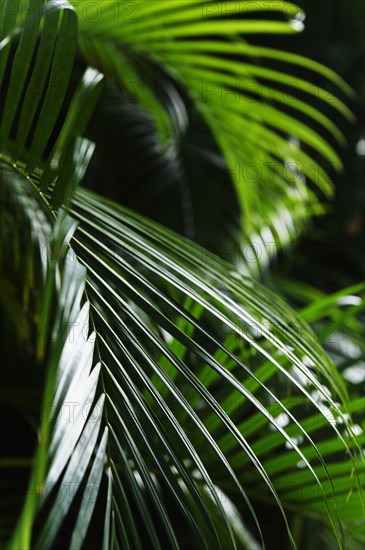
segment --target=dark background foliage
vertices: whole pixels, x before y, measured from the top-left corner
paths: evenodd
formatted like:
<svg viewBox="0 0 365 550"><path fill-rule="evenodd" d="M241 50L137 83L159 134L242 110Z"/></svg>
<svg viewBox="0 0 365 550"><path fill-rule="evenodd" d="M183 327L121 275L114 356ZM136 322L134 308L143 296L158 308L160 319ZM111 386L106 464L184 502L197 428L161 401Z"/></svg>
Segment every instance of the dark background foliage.
<svg viewBox="0 0 365 550"><path fill-rule="evenodd" d="M304 282L320 287L325 291L332 291L363 279L365 271L364 243L365 175L365 156L358 153L357 148L359 141L365 138L365 78L364 74L365 46L365 3L360 0L305 0L302 5L306 13L306 30L301 34L294 37L295 50L321 62L333 69L345 79L357 93L357 99L351 107L356 115L358 122L354 125L347 125L344 129L348 142L346 148L341 152L344 166L343 172L334 176L336 191L334 199L329 205L329 214L323 218L316 220L314 227L301 241L296 253L286 261L283 268L287 274L298 274Z"/></svg>

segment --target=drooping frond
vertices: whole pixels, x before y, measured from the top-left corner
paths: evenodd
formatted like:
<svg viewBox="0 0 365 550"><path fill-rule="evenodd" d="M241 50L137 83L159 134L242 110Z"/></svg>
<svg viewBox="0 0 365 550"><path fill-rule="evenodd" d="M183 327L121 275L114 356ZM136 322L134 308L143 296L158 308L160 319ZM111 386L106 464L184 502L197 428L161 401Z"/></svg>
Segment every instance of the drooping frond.
<svg viewBox="0 0 365 550"><path fill-rule="evenodd" d="M34 355L45 372L37 447L25 502L10 543L12 549L33 547L43 550L54 547L60 539L75 550L86 544L95 520L99 524L97 545L103 548L181 547L182 537L175 518L181 517L194 545L204 548L264 547L267 536L262 504L268 504L276 510L293 548L292 511L320 519L344 548L351 514L356 523L363 512L363 435L353 420L364 405L363 398L350 402L345 382L315 338L307 323L276 295L182 237L79 185L94 147L81 137L100 90L102 75L89 68L75 90L68 94L77 40L77 15L66 2L30 2L25 19L20 16L20 2L14 2L1 28L0 64L5 105L1 112L0 152L2 245L13 239L17 253L12 262L1 261L2 273L19 291L21 308L32 305ZM292 31L289 21L224 21L210 10L205 20L193 22L201 2L137 2L145 19L123 35L123 42L155 58L167 39L240 33ZM240 130L233 141L225 128L239 118L243 125L249 120L255 139L246 138L251 152L257 145L256 137L263 135L270 150L263 148L265 158L287 148L275 133L277 113L265 105L259 118L258 104L249 115L229 102L225 121L220 106L209 99L202 111L227 156L228 142L236 156ZM299 125L300 138L334 161L333 151L310 129ZM176 62L176 71L195 99L197 82L193 69ZM107 30L119 45L120 33L109 16L100 24L100 38ZM294 16L298 9L280 1L277 8ZM282 116L289 133L295 122ZM170 65L173 50L160 58ZM73 487L72 498L65 498L64 490ZM78 18L86 33L87 18ZM62 414L72 404L72 417ZM94 47L101 43L90 34ZM51 405L50 414L44 415L44 408ZM298 158L308 162L299 149ZM288 57L286 61L305 62Z"/></svg>
<svg viewBox="0 0 365 550"><path fill-rule="evenodd" d="M107 1L89 13L87 0L74 3L80 18L80 44L86 59L130 91L153 116L157 129L164 128L163 139L169 134L169 139L176 143L176 132L166 127L163 98L156 92L160 78L151 84L150 68L154 66L157 73L163 72L184 89L210 130L220 148L234 183L243 214L243 226L249 238L256 233L262 235L266 229L274 232L276 241L285 240L281 220L286 218L288 228L309 218L319 203L303 182L307 181L325 195L331 193L330 177L320 158L333 170L342 166L334 144L344 144L344 136L326 113L330 111L350 120L354 117L346 105L323 88L298 75L298 68L331 81L345 94L352 94L351 89L332 71L315 62L295 54L260 46L249 41L256 35L296 33L303 28L304 13L295 5L287 2L241 1L204 2L200 0L120 2Z"/></svg>

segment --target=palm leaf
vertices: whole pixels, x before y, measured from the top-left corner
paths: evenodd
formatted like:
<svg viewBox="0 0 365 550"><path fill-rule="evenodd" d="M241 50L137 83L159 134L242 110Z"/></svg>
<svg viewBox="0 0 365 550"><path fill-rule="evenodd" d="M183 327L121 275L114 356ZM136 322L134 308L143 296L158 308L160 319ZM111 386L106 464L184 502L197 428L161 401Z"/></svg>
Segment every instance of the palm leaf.
<svg viewBox="0 0 365 550"><path fill-rule="evenodd" d="M325 104L351 121L354 117L344 103L325 90L295 75L284 72L287 68L299 66L310 70L333 82L347 94L352 93L348 86L333 72L317 63L294 54L249 44L245 40L254 34L293 33L302 27L303 14L296 5L285 2L239 2L227 1L208 4L197 0L187 0L169 5L165 1L122 3L107 2L91 17L82 17L80 23L80 44L86 59L124 86L127 74L134 85L132 91L152 115L158 128L164 125L160 107L156 107L156 101L147 101L141 94L154 93L149 81L148 72L152 66L164 71L184 88L210 129L224 157L227 168L231 175L243 213L243 226L248 234L248 241L257 231L260 235L264 233L263 219L279 240L281 226L277 212L282 204L287 205L286 214L295 223L308 219L318 202L311 193L303 193L302 178L308 179L322 193L331 194L330 178L318 163L318 153L335 169L342 167L337 152L323 134L342 144L344 140L342 133L323 111ZM278 62L286 68L279 70L261 65L268 60ZM87 8L86 0L74 5L81 16ZM319 100L318 107L308 104L315 99ZM290 137L299 138L299 146L294 144ZM264 195L270 195L270 201L259 200ZM172 139L177 135L169 131Z"/></svg>
<svg viewBox="0 0 365 550"><path fill-rule="evenodd" d="M206 258L194 246L115 205L82 191L74 202L73 215L81 223L73 247L88 271L88 294L93 306L96 331L103 335L99 354L105 353L108 361L104 382L106 390L115 393L117 383L120 394L118 401L128 399L128 405L120 409L131 418L131 430L138 423L135 436L145 449L147 421L156 407L155 420L159 419L166 431L173 415L181 422L180 426L189 426L189 441L202 449L202 437L216 450L204 452L214 486L227 483L228 473L245 499L244 485L236 470L242 473L242 465L252 466L275 502L280 506L279 498L262 462L264 454L287 444L293 447L298 460L302 460L321 489L322 483L295 438L301 436L308 442L308 452L317 454L322 475L326 476L326 465L312 435L313 426L307 429L303 418L298 419L285 402L288 387L280 394L280 377L285 378L295 395L304 395L316 413L315 430L319 426L318 415L323 418L324 425L330 424L327 411L343 419L345 409L341 412L330 393L335 390L346 401L343 385L336 371L316 346L308 329L276 300L276 308L272 304L272 299L259 287L239 276L232 278L232 270ZM247 421L237 426L232 421L232 402L246 413L273 425L275 432L258 456L246 439ZM155 387L165 386L169 391L166 397L167 408L146 376L139 371L152 372L161 381ZM236 340L229 337L224 345L216 339L217 322L220 330L238 334ZM332 389L328 392L307 365L314 364ZM242 338L247 344L241 357L235 354L236 341ZM353 437L346 441L335 426L330 427L337 432L338 444L347 447ZM305 383L299 381L292 375L291 363L304 375ZM200 310L196 319L189 313L195 303L206 315L203 323ZM283 412L291 419L284 430L277 419ZM112 402L116 423L128 429ZM202 476L202 466L195 456L188 455ZM142 468L135 450L131 449L137 468ZM280 338L268 331L268 326L277 327ZM300 326L301 331L289 330L293 321ZM155 455L150 449L153 470L157 467ZM275 418L269 411L273 404L278 406ZM161 430L157 440L165 441ZM217 347L217 354L212 354L211 346ZM106 336L109 327L111 333L110 342ZM220 380L219 391L213 384ZM187 299L193 303L186 310ZM104 297L110 292L111 302ZM161 356L159 360L155 358L157 350ZM180 457L183 450L178 446Z"/></svg>
<svg viewBox="0 0 365 550"><path fill-rule="evenodd" d="M356 393L355 387L364 382L364 370L365 348L363 338L363 318L365 305L364 300L364 282L328 295L300 282L291 282L279 279L274 283L276 287L288 299L294 300L302 306L301 315L313 328L319 341L324 347L339 371L341 371L346 381L352 385L351 395Z"/></svg>
<svg viewBox="0 0 365 550"><path fill-rule="evenodd" d="M267 535L259 504L266 501L279 511L290 542L295 547L289 515L291 508L325 521L343 548L343 527L349 516L342 495L352 493L351 511L360 518L362 509L362 438L357 435L351 417L363 404L363 400L351 404L344 381L303 320L279 298L222 261L174 233L86 189L78 188L93 147L81 137L100 89L101 75L89 69L74 93L51 148L48 143L66 97L76 45L76 16L68 4L50 2L34 15L32 2L20 33L28 38L34 49L27 53L22 39L16 44L18 13L4 25L1 46L1 65L21 91L14 97L6 90L6 110L2 112L1 156L2 224L11 221L4 239L14 238L19 252L25 244L32 253L31 263L18 255L12 264L1 263L6 276L21 272L23 295L34 300L35 354L45 370L43 405L53 404L51 417L41 418L39 440L25 503L9 547L52 548L64 534L64 523L71 527L66 544L80 549L97 514L102 518L100 542L104 548L142 548L147 542L155 548L181 546L173 510L183 517L197 547L251 548L256 538L264 547ZM197 8L185 0L172 8L161 2L143 4L145 11L156 18L156 28L151 33L152 44L166 36L167 29L157 26L161 16L181 21L174 35L225 33L219 20L186 25ZM229 22L225 28L232 32L266 30L274 33L292 29L286 22ZM21 100L35 83L28 79L28 60L35 55L41 86L37 117L29 102ZM283 475L306 486L309 504L304 510L297 495L283 488ZM41 48L50 12L58 16L55 43L51 52ZM58 414L69 402L80 404L73 423ZM53 83L62 91L61 98L52 102L50 93ZM19 132L20 125L33 130L29 144ZM66 68L60 73L61 47L66 46ZM71 500L64 498L63 490L71 484L75 487ZM333 457L345 453L348 461L344 469ZM7 63L10 44L16 47L14 61ZM327 434L331 444L325 446L319 428ZM143 44L146 31L141 27L136 33ZM317 489L320 497L315 503L309 496ZM238 509L247 521L248 529L234 510ZM49 59L43 75L40 59ZM68 206L72 219L61 209L60 204ZM19 216L25 220L25 228L17 223ZM222 494L234 503L229 507ZM278 466L278 453L285 455ZM78 503L76 518L72 513Z"/></svg>

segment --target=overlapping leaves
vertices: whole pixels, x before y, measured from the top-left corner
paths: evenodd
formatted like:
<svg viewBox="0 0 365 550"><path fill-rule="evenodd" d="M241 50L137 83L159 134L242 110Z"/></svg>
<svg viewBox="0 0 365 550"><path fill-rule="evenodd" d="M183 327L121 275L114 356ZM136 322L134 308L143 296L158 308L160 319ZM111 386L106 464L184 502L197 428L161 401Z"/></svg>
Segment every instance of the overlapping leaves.
<svg viewBox="0 0 365 550"><path fill-rule="evenodd" d="M35 295L36 353L45 370L44 405L53 402L51 417L41 418L38 447L23 510L10 547L52 548L66 518L72 531L66 544L81 549L96 505L101 512L100 543L103 548L181 547L176 521L177 510L197 546L224 548L264 546L267 535L259 504L263 500L278 509L289 540L295 546L289 515L291 509L325 520L342 547L350 511L357 519L362 513L362 438L351 419L365 404L361 398L350 404L344 381L303 320L273 294L183 238L87 190L77 187L91 154L93 145L80 138L100 89L101 74L89 69L72 97L50 151L47 147L65 101L76 47L77 20L69 4L32 2L17 44L10 39L20 13L2 21L1 68L13 87L2 86L6 106L2 109L1 170L2 214L8 207L12 215L10 234L21 243L28 242L33 259L24 272L23 288ZM293 28L289 23L260 21L229 21L225 27L213 15L203 22L193 22L201 3L184 1L171 5L163 2L137 3L156 22L151 30L146 18L132 33L125 32L125 41L138 36L143 51L148 36L152 47L173 34L177 37L256 31L281 32ZM75 518L69 513L76 499L63 499L63 488L74 483L79 504ZM57 414L68 402L79 404L74 423ZM333 156L329 148L304 128L302 137L321 146L323 153ZM99 32L120 32L106 19ZM207 117L217 116L214 105L206 104ZM72 219L61 210L56 217L56 208L61 205L69 207ZM16 45L15 57L8 64L9 45ZM61 93L57 101L50 101L53 85ZM60 56L66 47L66 68L60 69ZM298 11L289 4L280 3L292 16ZM26 221L25 229L17 224L17 211ZM272 111L263 107L262 116L267 123ZM38 102L27 100L38 89ZM25 263L15 264L10 269L21 270ZM194 96L194 80L187 81ZM91 486L94 498L86 498ZM25 48L24 35L32 48Z"/></svg>
<svg viewBox="0 0 365 550"><path fill-rule="evenodd" d="M302 74L314 73L336 85L346 95L354 92L329 69L298 55L257 45L257 40L250 44L251 37L274 34L290 34L302 30L304 15L296 5L286 2L216 1L186 0L170 3L163 0L128 2L107 1L90 12L87 0L74 4L80 16L80 45L87 60L128 89L152 115L163 142L179 148L178 128L182 133L186 125L186 112L172 96L169 100L181 114L174 125L166 120L167 102L160 91L162 74L166 74L189 95L196 110L204 120L218 144L233 181L242 211L243 227L248 238L270 232L278 246L286 243L289 235L295 235L296 228L320 208L316 195L303 183L307 180L319 193L332 194L331 173L342 166L337 150L345 136L331 119L336 113L349 120L354 117L344 103L321 87L312 85ZM156 78L151 80L151 71L156 71ZM323 159L328 170L322 169Z"/></svg>

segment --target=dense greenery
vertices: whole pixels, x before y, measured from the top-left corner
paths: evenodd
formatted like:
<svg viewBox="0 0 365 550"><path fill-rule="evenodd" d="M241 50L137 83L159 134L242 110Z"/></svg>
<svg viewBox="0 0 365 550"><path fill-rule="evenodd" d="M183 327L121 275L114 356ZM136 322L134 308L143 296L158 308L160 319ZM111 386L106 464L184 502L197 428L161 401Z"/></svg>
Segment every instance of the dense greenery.
<svg viewBox="0 0 365 550"><path fill-rule="evenodd" d="M326 66L283 48L303 27L304 14L297 6L283 1L116 0L3 0L0 22L0 180L2 355L4 359L0 399L5 443L1 458L1 544L14 550L62 548L249 548L362 548L364 543L364 405L363 284L358 275L359 261L352 279L333 268L327 286L321 274L312 276L311 253L320 249L324 223L336 223L333 179L343 166L340 151L353 120L355 94L350 86Z"/></svg>

